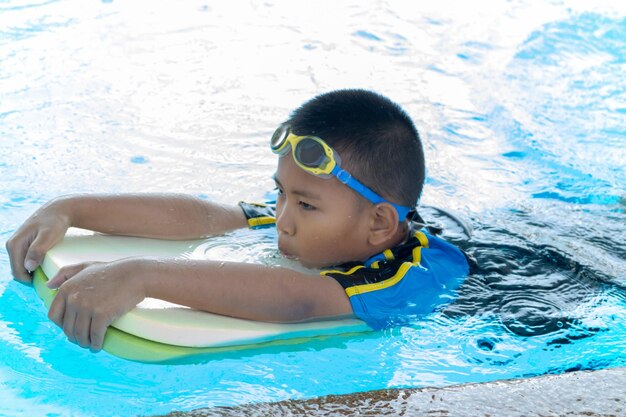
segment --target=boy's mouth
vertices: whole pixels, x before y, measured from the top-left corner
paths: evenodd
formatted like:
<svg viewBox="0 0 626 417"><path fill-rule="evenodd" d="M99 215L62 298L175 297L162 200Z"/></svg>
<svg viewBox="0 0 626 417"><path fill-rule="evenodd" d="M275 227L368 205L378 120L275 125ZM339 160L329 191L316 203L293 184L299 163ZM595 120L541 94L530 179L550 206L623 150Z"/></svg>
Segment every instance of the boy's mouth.
<svg viewBox="0 0 626 417"><path fill-rule="evenodd" d="M283 257L290 259L294 259L298 258L294 255L286 251L281 247L279 245L279 248L278 248L281 253Z"/></svg>

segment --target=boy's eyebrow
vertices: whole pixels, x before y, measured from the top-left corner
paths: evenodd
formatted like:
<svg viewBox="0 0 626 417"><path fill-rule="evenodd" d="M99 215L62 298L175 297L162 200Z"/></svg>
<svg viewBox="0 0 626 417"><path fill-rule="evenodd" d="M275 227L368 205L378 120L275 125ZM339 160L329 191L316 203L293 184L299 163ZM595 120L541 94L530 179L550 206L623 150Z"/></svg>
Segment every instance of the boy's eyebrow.
<svg viewBox="0 0 626 417"><path fill-rule="evenodd" d="M317 200L321 199L320 195L317 194L307 190L300 190L294 189L296 190L291 190L291 193L307 198L312 199L317 199ZM274 176L272 177L276 183L280 188L284 188L280 181L279 180L276 175L272 175Z"/></svg>

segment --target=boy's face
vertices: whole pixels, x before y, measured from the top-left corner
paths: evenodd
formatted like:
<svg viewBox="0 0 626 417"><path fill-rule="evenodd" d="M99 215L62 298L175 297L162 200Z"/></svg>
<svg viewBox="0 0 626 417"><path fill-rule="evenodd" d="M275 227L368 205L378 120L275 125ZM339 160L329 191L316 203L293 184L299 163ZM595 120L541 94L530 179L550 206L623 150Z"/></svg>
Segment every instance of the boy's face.
<svg viewBox="0 0 626 417"><path fill-rule="evenodd" d="M325 179L309 174L297 166L290 153L279 158L275 179L279 192L276 208L276 225L278 233L278 245L281 252L287 257L297 259L303 266L311 268L321 268L340 264L344 262L362 260L368 256L368 241L369 219L365 205L354 192L335 178Z"/></svg>

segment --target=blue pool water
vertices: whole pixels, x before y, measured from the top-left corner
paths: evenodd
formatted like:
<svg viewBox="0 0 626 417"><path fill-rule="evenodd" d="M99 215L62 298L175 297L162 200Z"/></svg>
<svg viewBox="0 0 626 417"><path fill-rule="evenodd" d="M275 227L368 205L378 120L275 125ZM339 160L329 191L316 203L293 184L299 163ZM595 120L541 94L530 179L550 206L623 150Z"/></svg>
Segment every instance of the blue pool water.
<svg viewBox="0 0 626 417"><path fill-rule="evenodd" d="M218 405L305 398L385 388L437 386L626 365L626 8L622 2L552 2L498 1L462 3L444 0L428 5L417 2L245 2L229 7L227 2L0 1L0 235L4 242L38 206L57 195L76 192L178 191L224 202L261 198L271 187L275 159L267 147L268 136L293 107L316 94L333 88L356 87L375 89L404 105L423 135L429 174L422 203L452 209L471 224L475 234L470 241L449 231L448 236L477 260L479 268L461 288L457 302L411 326L370 336L319 341L287 349L218 357L204 363L173 366L153 366L123 361L104 353L94 355L68 342L50 321L33 291L12 281L6 251L0 250L0 415L92 416L154 414Z"/></svg>

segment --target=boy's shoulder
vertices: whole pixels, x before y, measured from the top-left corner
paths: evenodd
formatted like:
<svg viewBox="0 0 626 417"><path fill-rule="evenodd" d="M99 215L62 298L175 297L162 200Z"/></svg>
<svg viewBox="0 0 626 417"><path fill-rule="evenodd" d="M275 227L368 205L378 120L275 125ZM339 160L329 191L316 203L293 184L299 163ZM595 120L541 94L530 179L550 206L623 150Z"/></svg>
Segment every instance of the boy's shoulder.
<svg viewBox="0 0 626 417"><path fill-rule="evenodd" d="M358 284L371 284L395 278L399 278L406 273L418 271L427 272L434 266L437 270L439 265L448 265L454 269L458 269L462 272L467 273L467 260L465 254L454 245L441 238L430 233L420 224L412 222L409 238L403 243L395 247L386 250L371 257L364 262L350 262L324 270L321 274L331 276L345 282L344 288ZM417 269L409 271L413 266Z"/></svg>
<svg viewBox="0 0 626 417"><path fill-rule="evenodd" d="M322 271L322 274L333 278L343 287L350 300L355 315L364 320L374 328L383 328L393 324L400 324L420 315L428 314L453 299L456 291L469 273L469 266L465 254L455 246L441 238L430 234L425 229L415 227L411 232L411 236L405 243L376 255L362 263L355 262Z"/></svg>

